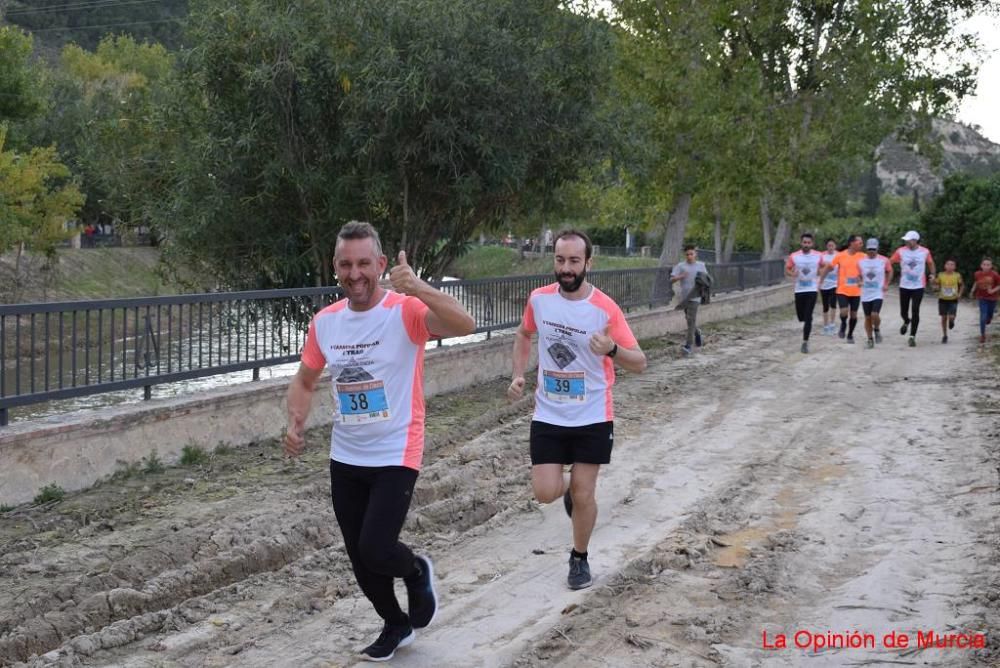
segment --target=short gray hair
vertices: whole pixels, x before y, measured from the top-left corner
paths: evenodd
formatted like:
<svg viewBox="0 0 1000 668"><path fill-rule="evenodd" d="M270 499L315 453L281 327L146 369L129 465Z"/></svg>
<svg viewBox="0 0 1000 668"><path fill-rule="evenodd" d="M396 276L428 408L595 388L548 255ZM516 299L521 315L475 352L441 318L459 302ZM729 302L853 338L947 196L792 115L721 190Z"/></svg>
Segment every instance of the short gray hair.
<svg viewBox="0 0 1000 668"><path fill-rule="evenodd" d="M369 238L373 240L373 246L376 256L379 257L383 256L381 241L378 233L374 226L367 222L357 221L351 221L342 226L337 236L337 241L346 240L364 239Z"/></svg>

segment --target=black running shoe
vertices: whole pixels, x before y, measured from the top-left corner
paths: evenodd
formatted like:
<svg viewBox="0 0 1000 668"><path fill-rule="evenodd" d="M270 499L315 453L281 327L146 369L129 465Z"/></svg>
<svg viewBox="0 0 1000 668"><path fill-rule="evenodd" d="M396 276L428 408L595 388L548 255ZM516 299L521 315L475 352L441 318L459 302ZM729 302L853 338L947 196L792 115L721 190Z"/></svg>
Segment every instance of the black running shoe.
<svg viewBox="0 0 1000 668"><path fill-rule="evenodd" d="M943 344L947 344L948 342L948 336L946 335L945 334L942 338L941 343Z"/></svg>
<svg viewBox="0 0 1000 668"><path fill-rule="evenodd" d="M908 321L904 321L900 328L900 335L906 335L908 329L909 323Z"/></svg>
<svg viewBox="0 0 1000 668"><path fill-rule="evenodd" d="M563 496L563 502L566 513L568 517L572 518L573 506L572 498L571 493L569 489L567 489Z"/></svg>
<svg viewBox="0 0 1000 668"><path fill-rule="evenodd" d="M954 329L955 325L955 321L953 318L949 320L948 327L950 329Z"/></svg>
<svg viewBox="0 0 1000 668"><path fill-rule="evenodd" d="M908 340L908 346L911 347L915 347L916 345L915 338L914 336L910 336Z"/></svg>
<svg viewBox="0 0 1000 668"><path fill-rule="evenodd" d="M592 578L587 560L574 557L571 553L569 561L569 572L567 580L569 588L575 590L582 589L591 586L592 582Z"/></svg>
<svg viewBox="0 0 1000 668"><path fill-rule="evenodd" d="M850 344L854 344L855 342L853 336L850 336L846 338L846 343Z"/></svg>
<svg viewBox="0 0 1000 668"><path fill-rule="evenodd" d="M844 339L846 336L846 332L847 328L846 324L842 324L839 329L838 336L839 338Z"/></svg>
<svg viewBox="0 0 1000 668"><path fill-rule="evenodd" d="M703 344L702 338L702 334L700 329L696 329L694 337L695 346L700 348Z"/></svg>
<svg viewBox="0 0 1000 668"><path fill-rule="evenodd" d="M419 555L415 557L419 572L413 576L404 579L408 597L408 612L412 628L423 628L429 625L436 615L438 605L433 579L433 566L431 560L425 556Z"/></svg>
<svg viewBox="0 0 1000 668"><path fill-rule="evenodd" d="M398 648L407 646L412 643L415 637L415 633L411 625L392 625L385 623L382 631L376 641L361 651L363 660L378 662L388 661L393 658L395 652Z"/></svg>

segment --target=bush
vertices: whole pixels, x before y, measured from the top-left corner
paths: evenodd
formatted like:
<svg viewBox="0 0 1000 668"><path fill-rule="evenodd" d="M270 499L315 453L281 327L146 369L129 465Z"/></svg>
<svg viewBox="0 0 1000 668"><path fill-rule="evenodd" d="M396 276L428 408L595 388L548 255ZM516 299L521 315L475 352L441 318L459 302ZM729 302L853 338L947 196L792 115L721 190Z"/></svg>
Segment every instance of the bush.
<svg viewBox="0 0 1000 668"><path fill-rule="evenodd" d="M203 449L195 445L186 445L182 450L180 462L181 466L194 466L203 464L209 462L209 454Z"/></svg>
<svg viewBox="0 0 1000 668"><path fill-rule="evenodd" d="M145 458L143 458L143 474L156 474L161 473L166 469L163 463L159 458L155 449Z"/></svg>
<svg viewBox="0 0 1000 668"><path fill-rule="evenodd" d="M959 270L969 280L970 274L978 269L982 256L987 255L993 257L995 265L1000 257L1000 173L987 178L973 178L967 175L955 175L945 180L943 193L934 200L924 213L921 220L921 234L926 236L939 270L943 267L944 261L953 256L957 261Z"/></svg>
<svg viewBox="0 0 1000 668"><path fill-rule="evenodd" d="M35 505L39 505L54 501L61 500L65 495L65 490L55 483L52 483L41 488L39 492L34 498L33 502Z"/></svg>

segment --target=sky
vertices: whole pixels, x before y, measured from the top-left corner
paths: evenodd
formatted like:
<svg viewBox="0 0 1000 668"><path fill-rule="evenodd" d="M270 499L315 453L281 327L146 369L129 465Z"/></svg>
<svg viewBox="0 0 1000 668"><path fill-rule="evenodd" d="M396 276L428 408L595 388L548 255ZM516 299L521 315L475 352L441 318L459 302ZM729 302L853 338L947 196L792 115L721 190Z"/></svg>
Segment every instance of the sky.
<svg viewBox="0 0 1000 668"><path fill-rule="evenodd" d="M1000 144L1000 17L990 17L982 15L969 20L964 26L979 35L983 49L983 61L979 69L976 95L963 100L956 115L958 120L969 125L978 125L982 134L995 143Z"/></svg>

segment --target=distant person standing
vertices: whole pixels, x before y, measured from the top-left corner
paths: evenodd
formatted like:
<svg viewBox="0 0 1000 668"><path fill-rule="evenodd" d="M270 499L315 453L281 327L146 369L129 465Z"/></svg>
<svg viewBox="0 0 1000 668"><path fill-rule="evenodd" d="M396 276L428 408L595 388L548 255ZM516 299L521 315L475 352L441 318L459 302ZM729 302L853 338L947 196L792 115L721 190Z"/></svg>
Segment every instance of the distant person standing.
<svg viewBox="0 0 1000 668"><path fill-rule="evenodd" d="M834 269L822 279L820 286L823 314L823 333L827 335L833 335L836 330L835 320L837 303L836 288L837 288L838 270ZM825 250L822 254L822 265L830 265L837 252L837 242L833 239L827 239L825 243Z"/></svg>
<svg viewBox="0 0 1000 668"><path fill-rule="evenodd" d="M861 276L858 264L865 256L861 250L863 242L861 235L851 235L848 240L847 248L836 255L830 263L821 268L821 277L825 277L836 268L838 275L837 296L840 309L840 319L839 338L846 338L848 344L854 344L853 334L857 323L857 312L860 304L861 292Z"/></svg>
<svg viewBox="0 0 1000 668"><path fill-rule="evenodd" d="M680 283L678 308L683 308L687 326L687 332L682 351L685 355L691 355L694 346L701 348L702 343L701 331L697 328L697 313L701 300L700 294L696 287L698 275L703 274L706 278L708 274L705 263L697 260L697 251L695 246L689 244L684 247L685 261L676 264L671 271L671 283Z"/></svg>
<svg viewBox="0 0 1000 668"><path fill-rule="evenodd" d="M882 337L880 333L880 313L884 300L884 296L893 277L893 271L892 264L888 258L878 253L879 243L877 238L869 238L866 243L866 257L858 262L858 266L862 277L861 304L865 318L864 324L867 337L866 348L874 348L876 343L882 343Z"/></svg>
<svg viewBox="0 0 1000 668"><path fill-rule="evenodd" d="M938 313L941 318L942 338L942 344L948 343L948 331L954 328L959 300L964 292L964 282L961 275L956 271L957 262L953 259L947 259L944 265L944 271L938 274L934 282L938 292Z"/></svg>
<svg viewBox="0 0 1000 668"><path fill-rule="evenodd" d="M785 270L786 276L794 279L794 293L797 318L799 322L803 323L801 353L809 353L808 342L812 327L813 312L818 298L819 276L819 271L823 263L821 254L813 250L814 238L811 233L803 233L800 238L801 249L790 254L787 260Z"/></svg>
<svg viewBox="0 0 1000 668"><path fill-rule="evenodd" d="M911 230L902 235L905 245L897 249L890 258L891 263L900 265L900 278L899 287L901 315L903 322L900 328L900 334L905 335L909 326L908 346L912 347L916 345L915 338L919 324L921 304L927 282L927 272L929 268L931 281L935 278L936 270L932 254L926 247L919 245L920 236L918 232Z"/></svg>
<svg viewBox="0 0 1000 668"><path fill-rule="evenodd" d="M998 296L1000 289L1000 275L994 269L991 257L984 257L981 262L980 271L975 272L973 283L973 295L978 301L980 316L979 322L980 328L980 345L985 344L986 339L985 334L987 326L991 323L995 313Z"/></svg>

